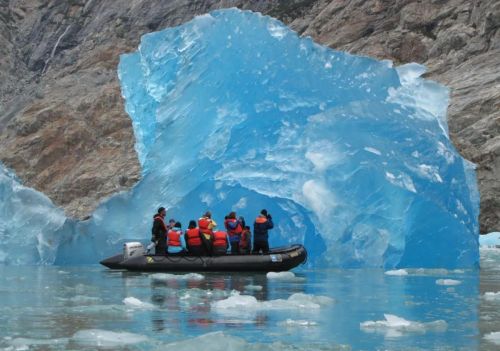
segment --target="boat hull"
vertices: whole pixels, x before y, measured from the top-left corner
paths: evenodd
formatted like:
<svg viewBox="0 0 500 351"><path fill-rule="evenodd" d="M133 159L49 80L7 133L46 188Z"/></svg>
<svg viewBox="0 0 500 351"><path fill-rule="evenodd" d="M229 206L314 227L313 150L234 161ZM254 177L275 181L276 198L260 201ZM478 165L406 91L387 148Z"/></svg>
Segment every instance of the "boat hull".
<svg viewBox="0 0 500 351"><path fill-rule="evenodd" d="M221 256L196 256L184 255L180 256L174 255L161 256L149 255L140 255L123 261L123 255L116 255L99 262L103 265L111 269L125 269L130 271L153 272L185 272L208 271L245 271L250 272L263 271L268 272L272 271L276 272L289 270L303 263L307 260L307 250L301 245L294 245L289 247L274 249L268 254L233 255L229 254Z"/></svg>

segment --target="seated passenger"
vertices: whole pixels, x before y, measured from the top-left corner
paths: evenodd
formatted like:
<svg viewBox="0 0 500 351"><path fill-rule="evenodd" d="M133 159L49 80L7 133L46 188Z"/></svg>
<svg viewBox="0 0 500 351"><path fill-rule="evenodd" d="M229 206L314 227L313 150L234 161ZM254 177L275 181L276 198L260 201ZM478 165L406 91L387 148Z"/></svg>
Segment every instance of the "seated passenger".
<svg viewBox="0 0 500 351"><path fill-rule="evenodd" d="M245 226L242 232L239 247L241 255L242 254L250 254L251 250L251 231L249 226Z"/></svg>
<svg viewBox="0 0 500 351"><path fill-rule="evenodd" d="M184 236L182 235L181 222L176 222L171 230L167 233L167 247L168 245L167 252L170 254L178 254L185 253L186 244L185 243Z"/></svg>
<svg viewBox="0 0 500 351"><path fill-rule="evenodd" d="M198 221L198 225L199 229L202 234L201 237L207 253L210 254L212 253L213 229L217 225L215 221L211 218L211 212L207 211Z"/></svg>
<svg viewBox="0 0 500 351"><path fill-rule="evenodd" d="M243 227L239 219L236 219L236 212L232 211L225 219L224 224L228 234L231 247L231 254L238 254L240 250L239 249L241 234L243 230Z"/></svg>
<svg viewBox="0 0 500 351"><path fill-rule="evenodd" d="M216 230L213 235L212 252L215 255L224 255L226 254L229 247L229 242L227 232Z"/></svg>
<svg viewBox="0 0 500 351"><path fill-rule="evenodd" d="M217 225L215 221L211 218L211 213L212 212L208 211L198 220L198 225L200 232L204 235L206 239L210 240L211 237L213 233L213 228Z"/></svg>
<svg viewBox="0 0 500 351"><path fill-rule="evenodd" d="M187 245L188 253L199 256L208 254L204 245L201 237L202 235L200 231L196 226L196 220L190 220L188 228L185 233L185 240Z"/></svg>

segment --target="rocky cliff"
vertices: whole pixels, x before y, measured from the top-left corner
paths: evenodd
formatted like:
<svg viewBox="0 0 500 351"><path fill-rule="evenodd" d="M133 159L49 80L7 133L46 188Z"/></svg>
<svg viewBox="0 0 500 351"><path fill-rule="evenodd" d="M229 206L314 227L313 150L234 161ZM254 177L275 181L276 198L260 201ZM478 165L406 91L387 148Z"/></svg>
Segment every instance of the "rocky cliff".
<svg viewBox="0 0 500 351"><path fill-rule="evenodd" d="M70 215L79 218L87 216L101 199L115 192L131 187L140 178L140 168L134 148L134 139L130 120L124 111L116 70L119 54L135 50L142 34L186 22L194 16L219 8L235 6L262 12L281 19L302 35L309 35L319 42L334 48L371 56L390 59L399 64L414 61L426 64L429 68L428 77L450 86L452 95L449 111L449 122L451 136L460 153L478 165L478 177L481 196L481 232L500 230L500 1L432 0L382 0L226 1L181 0L177 1L45 0L0 0L0 160L14 170L26 184L44 192Z"/></svg>

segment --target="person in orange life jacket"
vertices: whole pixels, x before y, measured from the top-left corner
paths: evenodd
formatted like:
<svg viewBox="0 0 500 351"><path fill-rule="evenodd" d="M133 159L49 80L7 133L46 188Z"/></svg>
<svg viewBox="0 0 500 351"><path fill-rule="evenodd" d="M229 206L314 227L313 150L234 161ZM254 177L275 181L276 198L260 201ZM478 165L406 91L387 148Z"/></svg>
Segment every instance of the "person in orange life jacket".
<svg viewBox="0 0 500 351"><path fill-rule="evenodd" d="M273 228L273 224L271 215L267 211L266 209L262 209L259 215L256 219L254 223L254 240L253 253L259 253L261 250L264 254L269 252L268 236L268 230Z"/></svg>
<svg viewBox="0 0 500 351"><path fill-rule="evenodd" d="M229 238L227 233L223 231L219 230L215 230L213 234L212 253L215 255L224 255L226 254L229 247Z"/></svg>
<svg viewBox="0 0 500 351"><path fill-rule="evenodd" d="M213 228L217 225L215 221L211 218L211 213L212 212L208 211L198 220L198 225L199 229L202 234L202 239L206 249L209 254L212 252L213 233Z"/></svg>
<svg viewBox="0 0 500 351"><path fill-rule="evenodd" d="M187 229L184 235L187 246L188 252L191 254L199 256L204 255L207 253L205 246L202 240L202 235L200 231L196 226L196 220L191 220Z"/></svg>
<svg viewBox="0 0 500 351"><path fill-rule="evenodd" d="M239 247L241 255L242 254L249 254L251 250L251 233L250 228L249 226L245 226L242 232Z"/></svg>
<svg viewBox="0 0 500 351"><path fill-rule="evenodd" d="M176 222L173 227L167 234L167 244L168 248L167 250L169 254L176 254L185 253L186 244L183 234L182 236L181 222Z"/></svg>
<svg viewBox="0 0 500 351"><path fill-rule="evenodd" d="M239 219L236 219L236 212L232 211L234 212L230 212L228 216L226 216L224 224L228 234L231 248L231 254L239 254L239 246L241 235L243 228L242 224Z"/></svg>
<svg viewBox="0 0 500 351"><path fill-rule="evenodd" d="M160 207L157 213L153 216L152 237L151 241L155 242L155 255L166 255L166 239L167 227L164 221L166 215L166 211L164 207Z"/></svg>

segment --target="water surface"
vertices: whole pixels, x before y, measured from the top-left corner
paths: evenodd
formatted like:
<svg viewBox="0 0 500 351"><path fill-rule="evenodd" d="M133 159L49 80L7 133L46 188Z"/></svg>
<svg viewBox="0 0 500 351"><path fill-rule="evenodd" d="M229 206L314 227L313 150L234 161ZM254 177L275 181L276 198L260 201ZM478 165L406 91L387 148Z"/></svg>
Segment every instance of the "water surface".
<svg viewBox="0 0 500 351"><path fill-rule="evenodd" d="M265 350L498 350L494 333L500 331L500 294L495 295L500 289L500 252L493 250L482 251L482 270L417 270L397 271L390 275L379 269L297 270L294 276L269 277L264 274L192 274L188 275L144 274L109 270L99 266L30 266L18 267L0 266L0 348L6 350L62 350L121 349L136 350L165 349L186 350L201 347L205 349Z"/></svg>

